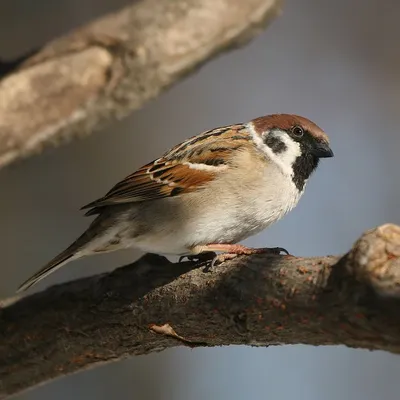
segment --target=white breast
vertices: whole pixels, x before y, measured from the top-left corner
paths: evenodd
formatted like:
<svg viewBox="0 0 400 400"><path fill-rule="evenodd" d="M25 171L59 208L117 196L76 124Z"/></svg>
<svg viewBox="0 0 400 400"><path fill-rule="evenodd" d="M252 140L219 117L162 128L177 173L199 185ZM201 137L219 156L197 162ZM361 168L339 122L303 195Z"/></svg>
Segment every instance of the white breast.
<svg viewBox="0 0 400 400"><path fill-rule="evenodd" d="M246 178L242 176L234 178L230 185L225 183L214 191L209 197L214 207L207 207L205 219L209 228L202 231L197 230L197 240L202 240L201 235L208 236L212 231L213 241L219 243L230 243L240 241L261 231L287 214L298 202L301 195L289 177L283 175L277 167L274 171L269 167L268 170L261 171L259 179L254 180L250 177ZM202 219L198 218L197 224L201 223Z"/></svg>

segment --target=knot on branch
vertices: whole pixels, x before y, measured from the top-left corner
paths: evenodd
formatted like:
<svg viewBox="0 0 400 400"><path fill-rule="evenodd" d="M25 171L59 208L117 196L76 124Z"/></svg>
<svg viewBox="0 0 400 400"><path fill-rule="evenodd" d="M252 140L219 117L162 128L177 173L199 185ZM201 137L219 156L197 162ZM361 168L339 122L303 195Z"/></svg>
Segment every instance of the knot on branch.
<svg viewBox="0 0 400 400"><path fill-rule="evenodd" d="M369 285L378 293L383 296L400 297L400 227L393 224L386 224L366 232L360 238L354 245L348 256L348 270L360 281Z"/></svg>

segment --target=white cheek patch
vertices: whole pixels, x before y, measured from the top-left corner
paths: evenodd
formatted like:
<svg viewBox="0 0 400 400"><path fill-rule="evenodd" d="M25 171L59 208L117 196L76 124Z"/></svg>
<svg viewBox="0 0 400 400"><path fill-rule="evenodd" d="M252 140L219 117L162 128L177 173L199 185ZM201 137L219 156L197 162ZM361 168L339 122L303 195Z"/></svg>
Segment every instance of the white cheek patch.
<svg viewBox="0 0 400 400"><path fill-rule="evenodd" d="M301 151L300 144L292 139L286 132L279 130L275 130L269 134L279 138L286 146L286 150L276 155L276 157L281 159L284 164L292 167L297 158L301 155Z"/></svg>
<svg viewBox="0 0 400 400"><path fill-rule="evenodd" d="M301 151L300 144L292 140L286 132L278 129L272 131L266 134L272 135L279 138L285 145L286 149L279 153L278 154L272 151L270 147L264 143L263 138L256 132L254 128L253 123L249 123L247 126L255 143L258 148L266 154L268 158L269 158L278 165L281 170L285 175L291 176L293 175L293 171L292 167L297 158L301 155Z"/></svg>

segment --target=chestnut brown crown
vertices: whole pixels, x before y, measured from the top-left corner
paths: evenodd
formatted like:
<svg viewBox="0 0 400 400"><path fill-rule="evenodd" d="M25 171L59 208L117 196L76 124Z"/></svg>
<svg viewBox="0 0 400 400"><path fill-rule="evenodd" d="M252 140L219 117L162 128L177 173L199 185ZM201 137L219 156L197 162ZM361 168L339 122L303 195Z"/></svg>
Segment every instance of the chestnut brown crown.
<svg viewBox="0 0 400 400"><path fill-rule="evenodd" d="M290 114L273 114L270 115L259 117L252 120L256 132L260 134L266 131L274 129L280 129L286 131L291 129L296 126L300 126L306 131L310 133L314 138L318 140L323 141L329 144L329 139L326 133L316 124L310 120L304 117L296 115Z"/></svg>

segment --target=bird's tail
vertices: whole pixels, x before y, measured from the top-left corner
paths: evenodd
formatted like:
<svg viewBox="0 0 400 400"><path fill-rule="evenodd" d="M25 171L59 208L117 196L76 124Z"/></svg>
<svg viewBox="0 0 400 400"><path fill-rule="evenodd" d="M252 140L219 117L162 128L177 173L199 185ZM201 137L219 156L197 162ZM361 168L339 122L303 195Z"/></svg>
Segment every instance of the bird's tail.
<svg viewBox="0 0 400 400"><path fill-rule="evenodd" d="M98 216L91 224L87 230L65 250L55 257L26 281L18 288L17 293L24 291L34 285L69 262L75 259L80 258L84 255L85 250L92 240L97 236L99 232L98 228L102 220L101 216Z"/></svg>
<svg viewBox="0 0 400 400"><path fill-rule="evenodd" d="M22 284L20 286L17 291L17 293L24 291L36 284L43 279L73 259L76 258L76 254L79 249L75 242L69 247L54 258L42 268Z"/></svg>
<svg viewBox="0 0 400 400"><path fill-rule="evenodd" d="M104 246L108 245L109 238L106 233L115 223L115 216L111 217L110 213L104 212L93 220L88 229L73 243L66 249L58 255L26 281L18 288L17 293L24 291L37 283L69 262L90 254L94 254L99 251L105 251Z"/></svg>

